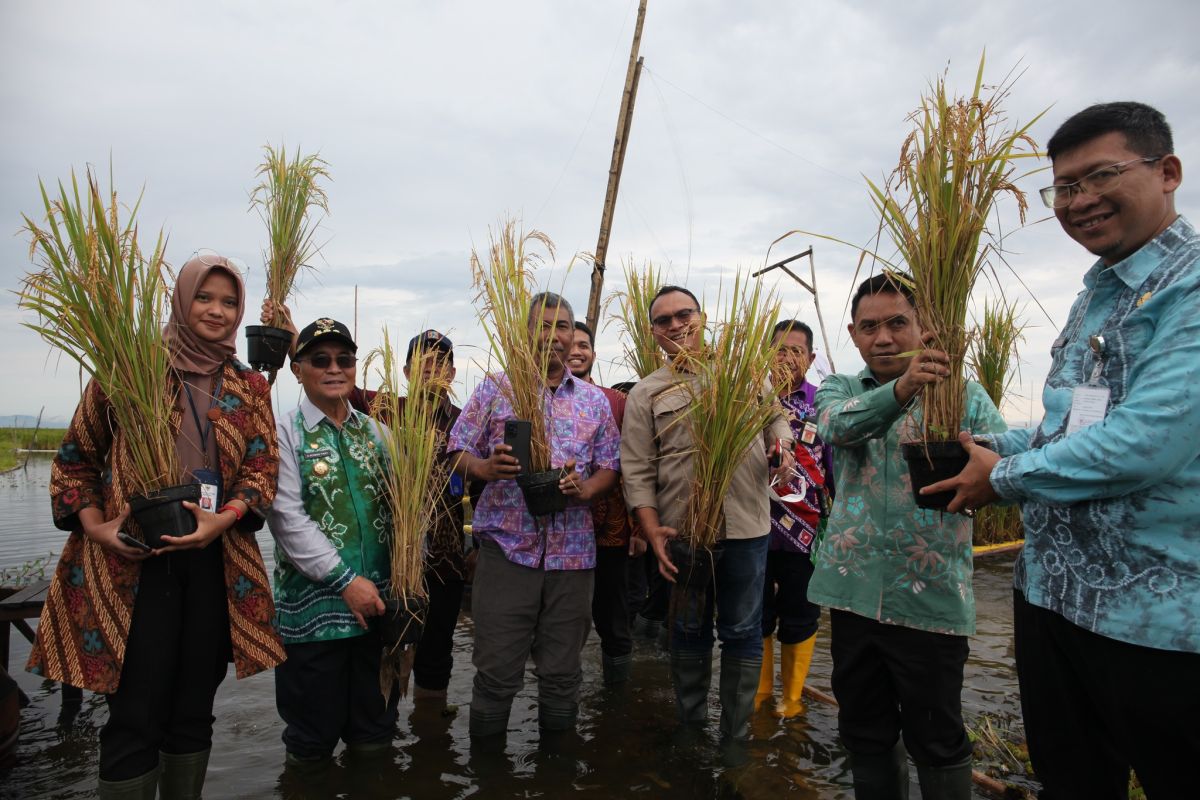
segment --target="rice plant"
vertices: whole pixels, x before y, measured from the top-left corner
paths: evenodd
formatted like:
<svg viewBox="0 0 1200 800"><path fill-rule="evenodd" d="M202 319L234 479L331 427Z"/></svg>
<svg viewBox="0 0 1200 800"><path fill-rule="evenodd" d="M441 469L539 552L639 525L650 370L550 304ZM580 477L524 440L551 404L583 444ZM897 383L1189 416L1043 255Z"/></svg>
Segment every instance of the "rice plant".
<svg viewBox="0 0 1200 800"><path fill-rule="evenodd" d="M624 347L624 356L627 365L641 380L664 365L663 354L655 339L650 319L650 305L658 288L664 281L663 273L648 261L643 269L639 271L628 261L623 266L626 287L625 291L612 293L606 301L606 307L615 302L617 306L617 312L611 315L610 320L618 321L621 327L620 337Z"/></svg>
<svg viewBox="0 0 1200 800"><path fill-rule="evenodd" d="M481 323L488 340L491 356L507 380L500 380L500 390L510 403L517 418L531 423L530 473L550 470L550 449L546 415L548 405L545 379L552 355L551 348L540 346L529 324L530 310L535 282L533 270L543 262L543 256L526 248L539 245L552 261L555 253L553 242L540 231L519 232L515 220L506 220L490 232L490 246L483 259L473 248L471 256L472 272ZM535 319L541 313L534 308ZM493 374L493 378L499 380L501 376Z"/></svg>
<svg viewBox="0 0 1200 800"><path fill-rule="evenodd" d="M388 423L383 443L389 465L384 482L392 516L391 561L391 593L393 598L403 602L417 598L427 599L424 576L423 545L425 533L433 528L442 492L448 478L445 461L440 457L443 444L435 423L441 390L447 390L449 385L432 385L420 367L423 358L436 356L432 353L414 352L407 384L407 397L402 398L402 363L385 326L381 345L370 352L364 364L364 374L377 365L379 384L372 410L374 416Z"/></svg>
<svg viewBox="0 0 1200 800"><path fill-rule="evenodd" d="M691 394L689 406L674 424L688 424L694 444L692 488L686 514L686 532L695 548L711 548L722 536L724 524L723 502L736 471L750 446L764 446L763 431L780 409L775 393L770 388L770 377L778 348L771 335L780 310L776 296L763 290L761 283L739 275L735 278L725 321L714 325L709 344L693 352L683 351L672 360L671 367L679 373L680 382Z"/></svg>
<svg viewBox="0 0 1200 800"><path fill-rule="evenodd" d="M881 224L912 279L896 275L911 287L923 328L934 335L934 346L950 355L950 376L924 392L921 418L925 440L948 440L956 437L965 409L965 365L970 334L967 323L969 299L979 276L988 267L990 254L999 251L999 239L989 227L989 220L1003 194L1011 197L1024 224L1028 201L1014 181L1014 161L1039 156L1028 131L1041 115L1023 125L1009 126L1003 107L1014 81L1009 79L984 93L983 76L985 61L981 58L971 96L951 98L944 74L934 82L911 117L915 127L902 145L898 166L881 186L868 180L869 191Z"/></svg>
<svg viewBox="0 0 1200 800"><path fill-rule="evenodd" d="M316 208L328 214L328 198L319 181L329 179L328 165L315 154L301 156L298 148L290 161L283 145L277 150L268 143L264 148L266 155L256 174L260 180L251 197L251 207L256 208L267 225L269 250L265 255L266 297L273 301L274 313L269 324L281 328L287 323L282 308L289 300L300 270L311 266L310 262L320 249L314 240L319 221L312 213Z"/></svg>
<svg viewBox="0 0 1200 800"><path fill-rule="evenodd" d="M39 180L45 219L40 223L24 214L24 230L30 237L30 258L40 270L26 274L19 295L19 306L36 313L38 321L21 323L71 358L94 379L110 403L113 421L123 434L133 472L128 475L135 493L149 494L178 482L179 470L171 417L175 402L171 356L162 332L169 316L169 292L163 255L165 242L161 229L151 255L147 258L140 249L136 220L140 197L124 221L112 180L106 197L97 179L89 168L82 188L73 169L69 186L60 181L55 198Z"/></svg>

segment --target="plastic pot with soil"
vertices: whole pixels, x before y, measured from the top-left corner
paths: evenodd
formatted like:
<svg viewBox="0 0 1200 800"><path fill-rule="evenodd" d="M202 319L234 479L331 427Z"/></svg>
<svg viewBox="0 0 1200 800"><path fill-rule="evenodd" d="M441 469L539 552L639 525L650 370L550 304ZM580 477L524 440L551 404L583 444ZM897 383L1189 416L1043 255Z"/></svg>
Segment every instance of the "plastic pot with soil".
<svg viewBox="0 0 1200 800"><path fill-rule="evenodd" d="M400 599L391 598L384 601L385 609L383 614L375 618L375 623L385 650L389 652L399 646L416 645L420 640L429 603L423 598L413 597Z"/></svg>
<svg viewBox="0 0 1200 800"><path fill-rule="evenodd" d="M914 499L918 507L935 510L944 510L956 494L953 490L926 495L919 494L921 489L932 484L958 475L967 466L968 456L958 440L945 441L926 441L901 444L902 454L908 465ZM985 442L975 440L982 446L988 446Z"/></svg>
<svg viewBox="0 0 1200 800"><path fill-rule="evenodd" d="M142 534L142 540L153 549L165 545L160 539L164 535L176 537L188 535L197 529L197 521L193 512L182 505L185 500L199 504L201 496L201 486L197 482L164 488L147 495L134 495L129 498L131 514Z"/></svg>
<svg viewBox="0 0 1200 800"><path fill-rule="evenodd" d="M692 540L678 537L668 540L668 553L672 562L678 571L675 577L677 585L702 587L708 585L713 579L714 563L712 550L704 547L693 547Z"/></svg>
<svg viewBox="0 0 1200 800"><path fill-rule="evenodd" d="M247 360L251 367L260 371L272 371L281 369L285 363L292 343L293 335L291 331L282 328L260 325L246 326L247 352Z"/></svg>
<svg viewBox="0 0 1200 800"><path fill-rule="evenodd" d="M562 469L518 475L516 481L521 490L527 507L531 515L538 517L564 512L567 506L567 498L558 486L563 476Z"/></svg>

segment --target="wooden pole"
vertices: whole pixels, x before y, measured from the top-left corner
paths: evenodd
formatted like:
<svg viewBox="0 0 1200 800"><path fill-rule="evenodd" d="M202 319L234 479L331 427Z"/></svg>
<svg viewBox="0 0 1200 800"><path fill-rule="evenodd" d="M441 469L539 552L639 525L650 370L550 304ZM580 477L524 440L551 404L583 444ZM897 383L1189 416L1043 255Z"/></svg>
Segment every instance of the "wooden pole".
<svg viewBox="0 0 1200 800"><path fill-rule="evenodd" d="M595 251L586 321L593 331L597 330L599 311L610 232L631 123L634 104L643 61L638 55L646 10L648 0L640 0L622 100L618 118L597 246Z"/></svg>
<svg viewBox="0 0 1200 800"><path fill-rule="evenodd" d="M774 269L781 269L812 295L815 308L831 372L836 371L833 361L830 343L821 311L816 284L815 262L811 245L807 250L770 265L753 273L751 277L758 277ZM796 274L787 264L807 256L810 262L810 282L806 281Z"/></svg>

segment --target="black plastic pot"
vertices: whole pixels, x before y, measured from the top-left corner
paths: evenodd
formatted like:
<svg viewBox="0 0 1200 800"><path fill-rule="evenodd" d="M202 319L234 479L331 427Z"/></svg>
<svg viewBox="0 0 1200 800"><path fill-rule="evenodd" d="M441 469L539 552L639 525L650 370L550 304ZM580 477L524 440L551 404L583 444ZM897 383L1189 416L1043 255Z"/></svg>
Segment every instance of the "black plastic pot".
<svg viewBox="0 0 1200 800"><path fill-rule="evenodd" d="M682 586L704 587L713 581L714 565L712 550L705 548L693 548L691 540L678 538L668 540L668 553L672 562L679 572L675 575L677 585Z"/></svg>
<svg viewBox="0 0 1200 800"><path fill-rule="evenodd" d="M278 370L284 366L289 352L293 337L292 333L285 329L270 326L252 325L246 327L247 351L247 360L254 369L261 371Z"/></svg>
<svg viewBox="0 0 1200 800"><path fill-rule="evenodd" d="M196 531L197 521L192 511L183 507L183 500L199 504L201 496L201 486L197 482L164 488L149 495L134 495L129 498L131 514L141 531L143 541L152 548L163 547L161 536L184 536Z"/></svg>
<svg viewBox="0 0 1200 800"><path fill-rule="evenodd" d="M567 498L559 488L559 482L563 476L562 470L552 470L543 472L517 475L516 481L521 490L527 507L531 515L538 517L563 512L567 505Z"/></svg>
<svg viewBox="0 0 1200 800"><path fill-rule="evenodd" d="M399 646L416 645L421 638L428 605L426 600L419 598L409 598L404 601L393 599L385 600L385 612L380 616L375 618L375 624L385 650L390 651Z"/></svg>
<svg viewBox="0 0 1200 800"><path fill-rule="evenodd" d="M957 440L906 443L901 445L902 454L908 465L914 498L918 507L927 509L944 510L954 497L954 491L939 492L929 495L920 495L920 489L942 480L955 477L967 466L968 457L962 446Z"/></svg>

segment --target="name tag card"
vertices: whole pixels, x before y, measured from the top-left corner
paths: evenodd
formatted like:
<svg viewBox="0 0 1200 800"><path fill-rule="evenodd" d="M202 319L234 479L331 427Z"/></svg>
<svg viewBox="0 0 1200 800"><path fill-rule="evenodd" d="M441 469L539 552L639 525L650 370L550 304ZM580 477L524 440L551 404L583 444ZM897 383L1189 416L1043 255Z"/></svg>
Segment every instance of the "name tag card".
<svg viewBox="0 0 1200 800"><path fill-rule="evenodd" d="M1087 384L1076 386L1074 390L1067 428L1067 436L1081 429L1102 420L1107 412L1110 396L1110 391L1108 387Z"/></svg>

